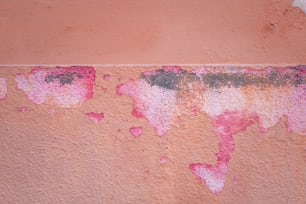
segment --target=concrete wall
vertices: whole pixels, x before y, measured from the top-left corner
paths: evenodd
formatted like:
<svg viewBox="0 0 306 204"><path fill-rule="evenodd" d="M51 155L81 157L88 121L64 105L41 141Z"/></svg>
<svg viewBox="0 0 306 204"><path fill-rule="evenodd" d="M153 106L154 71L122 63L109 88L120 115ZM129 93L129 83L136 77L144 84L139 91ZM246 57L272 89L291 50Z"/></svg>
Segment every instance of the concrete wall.
<svg viewBox="0 0 306 204"><path fill-rule="evenodd" d="M120 1L2 1L0 9L1 44L0 49L0 161L0 203L248 203L304 203L306 186L305 159L305 120L306 116L305 69L306 59L306 16L301 9L291 6L291 1L258 0L254 1L233 0L226 1ZM273 66L205 66L199 65L161 66L167 64L277 64ZM55 64L83 64L87 66L61 66L56 69ZM36 66L49 63L54 66ZM137 64L133 66L113 64ZM146 66L138 64L158 64Z"/></svg>

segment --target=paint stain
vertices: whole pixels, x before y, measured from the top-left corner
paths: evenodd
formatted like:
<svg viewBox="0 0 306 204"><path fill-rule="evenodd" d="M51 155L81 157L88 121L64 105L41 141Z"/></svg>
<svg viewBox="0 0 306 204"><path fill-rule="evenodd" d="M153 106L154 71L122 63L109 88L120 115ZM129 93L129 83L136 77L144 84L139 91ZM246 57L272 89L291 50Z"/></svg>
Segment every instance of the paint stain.
<svg viewBox="0 0 306 204"><path fill-rule="evenodd" d="M300 66L281 67L267 67L260 69L255 69L248 67L200 67L191 71L184 70L179 67L163 67L159 69L145 72L140 75L139 79L131 80L117 86L117 94L131 97L133 101L133 109L131 114L138 118L145 118L148 122L155 130L157 135L161 136L165 134L176 124L181 124L179 119L185 114L194 116L201 112L208 115L211 118L214 130L219 140L219 151L216 155L216 164L191 163L189 167L192 172L202 181L206 184L210 191L217 194L222 191L225 184L226 176L230 155L234 149L233 134L243 131L248 127L255 123L259 124L259 129L263 131L277 124L284 115L288 118L286 124L288 130L306 136L306 65L298 65Z"/></svg>
<svg viewBox="0 0 306 204"><path fill-rule="evenodd" d="M149 123L155 130L157 134L161 136L167 132L170 128L172 119L174 119L173 111L172 107L175 102L175 91L167 89L162 89L157 86L150 86L145 80L141 79L139 80L130 80L129 82L117 86L117 94L130 96L133 100L133 109L131 114L137 118L143 118L147 119Z"/></svg>
<svg viewBox="0 0 306 204"><path fill-rule="evenodd" d="M95 122L100 122L103 118L104 120L104 113L89 112L84 114L88 117L87 118Z"/></svg>
<svg viewBox="0 0 306 204"><path fill-rule="evenodd" d="M165 156L161 156L160 159L160 163L163 164L167 163L169 160L168 156L164 155Z"/></svg>
<svg viewBox="0 0 306 204"><path fill-rule="evenodd" d="M92 98L93 94L93 87L95 80L95 71L93 67L81 66L73 66L71 67L63 67L47 68L39 67L33 68L29 74L20 74L16 75L15 79L17 83L17 87L24 92L27 96L29 100L37 104L42 104L44 103L58 106L64 108L69 108L79 106L86 100Z"/></svg>
<svg viewBox="0 0 306 204"><path fill-rule="evenodd" d="M109 81L110 79L110 74L105 74L104 73L103 78L105 81Z"/></svg>
<svg viewBox="0 0 306 204"><path fill-rule="evenodd" d="M1 78L0 76L0 100L5 98L7 94L7 90L6 79L5 78Z"/></svg>
<svg viewBox="0 0 306 204"><path fill-rule="evenodd" d="M230 157L230 155L234 149L233 134L243 131L249 126L257 122L259 117L255 114L246 114L242 112L225 112L224 114L217 116L213 118L213 123L214 129L219 139L219 151L217 154L217 161L215 165L204 164L198 163L194 164L190 164L190 169L200 180L204 181L206 185L212 192L217 194L222 191L225 183L226 174Z"/></svg>
<svg viewBox="0 0 306 204"><path fill-rule="evenodd" d="M135 137L133 138L138 138L142 135L143 131L143 127L141 126L132 126L129 128L129 132Z"/></svg>

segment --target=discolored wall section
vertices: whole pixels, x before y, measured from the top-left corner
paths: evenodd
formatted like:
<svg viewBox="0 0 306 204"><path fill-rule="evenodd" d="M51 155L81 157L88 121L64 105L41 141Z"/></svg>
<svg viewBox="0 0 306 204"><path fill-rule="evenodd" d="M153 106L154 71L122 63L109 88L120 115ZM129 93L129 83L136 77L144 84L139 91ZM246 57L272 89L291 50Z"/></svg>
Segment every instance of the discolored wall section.
<svg viewBox="0 0 306 204"><path fill-rule="evenodd" d="M305 147L305 91L304 84L306 57L306 14L300 9L292 6L290 0L226 1L118 1L13 1L1 2L0 15L1 41L0 50L0 155L0 203L304 203L306 198ZM179 64L211 64L237 64L242 66L219 65L215 67L202 65L184 66ZM56 68L56 64L85 64L73 68L69 65ZM277 64L272 67L242 64ZM144 66L138 64L161 64ZM154 107L148 115L149 107ZM48 67L42 64L55 64ZM118 64L136 64L131 66ZM166 66L172 64L180 66Z"/></svg>
<svg viewBox="0 0 306 204"><path fill-rule="evenodd" d="M286 67L266 67L204 66L182 67L177 66L149 67L30 67L1 67L0 76L6 79L7 95L0 101L1 133L1 196L4 201L10 203L48 202L65 203L201 203L205 202L214 203L260 203L264 202L279 203L303 203L306 178L304 169L305 159L305 96L305 65ZM249 79L242 83L245 78Z"/></svg>

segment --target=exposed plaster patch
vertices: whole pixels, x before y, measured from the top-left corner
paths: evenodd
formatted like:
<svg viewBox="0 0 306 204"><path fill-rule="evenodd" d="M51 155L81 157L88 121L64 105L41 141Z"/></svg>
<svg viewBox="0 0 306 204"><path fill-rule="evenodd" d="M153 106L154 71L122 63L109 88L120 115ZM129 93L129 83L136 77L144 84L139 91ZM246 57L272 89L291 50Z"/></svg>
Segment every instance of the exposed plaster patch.
<svg viewBox="0 0 306 204"><path fill-rule="evenodd" d="M293 0L292 3L293 8L294 7L298 7L303 10L304 13L306 13L306 0Z"/></svg>
<svg viewBox="0 0 306 204"><path fill-rule="evenodd" d="M213 165L197 163L195 164L190 164L190 169L197 177L204 181L208 188L214 193L218 193L222 190L225 183L225 177L231 152L234 150L233 134L243 131L249 126L256 123L260 126L260 130L264 130L275 125L284 116L288 117L287 124L287 129L299 134L306 135L306 66L301 65L281 68L275 67L269 67L259 70L250 68L224 67L204 67L191 71L186 71L177 67L164 67L161 69L151 71L147 71L141 74L140 78L117 86L117 94L131 96L134 102L134 107L131 115L138 117L143 117L147 119L150 125L154 127L158 135L162 136L170 129L173 124L178 123L178 118L183 114L197 115L198 112L203 112L210 116L215 132L219 139L219 150L216 163Z"/></svg>
<svg viewBox="0 0 306 204"><path fill-rule="evenodd" d="M169 130L171 126L171 122L174 116L174 112L175 110L171 108L174 103L176 99L176 95L175 91L156 86L150 86L145 80L141 79L136 81L132 79L130 82L117 86L117 95L127 95L133 98L134 102L134 107L132 113L132 115L138 118L142 118L143 117L147 119L151 125L155 128L156 132L160 136L164 134Z"/></svg>
<svg viewBox="0 0 306 204"><path fill-rule="evenodd" d="M41 104L45 103L50 104L55 104L60 107L64 108L68 108L78 106L82 104L86 100L92 98L93 94L93 85L95 81L95 70L91 67L85 67L75 66L73 67L67 67L45 68L37 67L32 69L29 75L21 74L16 75L15 79L17 83L17 87L25 93L31 101L37 104Z"/></svg>
<svg viewBox="0 0 306 204"><path fill-rule="evenodd" d="M5 78L0 78L0 100L5 98L7 93L7 89L6 80Z"/></svg>

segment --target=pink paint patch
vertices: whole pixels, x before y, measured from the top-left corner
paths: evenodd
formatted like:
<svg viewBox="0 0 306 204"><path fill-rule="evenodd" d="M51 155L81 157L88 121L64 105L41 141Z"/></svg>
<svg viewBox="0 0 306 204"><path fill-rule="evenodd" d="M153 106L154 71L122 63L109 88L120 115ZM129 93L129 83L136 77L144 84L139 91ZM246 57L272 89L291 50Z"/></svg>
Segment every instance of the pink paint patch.
<svg viewBox="0 0 306 204"><path fill-rule="evenodd" d="M165 71L169 71L175 73L177 73L181 70L183 70L178 66L162 66L162 67Z"/></svg>
<svg viewBox="0 0 306 204"><path fill-rule="evenodd" d="M0 100L5 98L7 93L7 89L6 80L5 78L0 78Z"/></svg>
<svg viewBox="0 0 306 204"><path fill-rule="evenodd" d="M241 112L225 112L220 115L213 118L213 122L214 128L219 138L219 151L217 154L217 160L216 165L201 164L199 163L190 165L190 169L198 178L205 182L206 186L214 193L218 193L222 191L225 183L227 168L231 153L234 149L234 144L232 135L239 132L245 130L249 126L253 124L258 121L258 116L255 114L248 114Z"/></svg>
<svg viewBox="0 0 306 204"><path fill-rule="evenodd" d="M98 122L102 120L103 118L104 120L104 113L100 113L90 112L89 113L85 113L85 114L87 117L87 118L96 122Z"/></svg>
<svg viewBox="0 0 306 204"><path fill-rule="evenodd" d="M25 93L28 97L28 99L37 104L41 104L45 103L53 105L54 104L58 106L63 108L67 108L79 106L86 100L92 98L93 94L93 87L95 79L95 70L91 67L84 67L74 66L65 68L61 67L51 68L40 68L42 67L33 68L31 72L27 76L24 74L20 74L16 75L15 79L17 83L17 87Z"/></svg>
<svg viewBox="0 0 306 204"><path fill-rule="evenodd" d="M198 163L194 164L190 164L190 168L193 173L197 176L197 178L205 182L206 186L208 187L210 191L216 194L217 194L223 190L223 187L225 183L225 178L227 167L227 165L223 165L219 164L219 165L212 167L214 166L203 164Z"/></svg>
<svg viewBox="0 0 306 204"><path fill-rule="evenodd" d="M163 66L162 69L142 72L142 77L136 80L131 80L126 83L117 86L117 94L130 96L133 101L133 106L132 115L138 118L144 117L155 130L158 135L164 135L175 124L183 124L182 115L187 114L194 116L202 112L211 117L213 126L219 139L219 149L216 164L212 165L204 164L190 164L191 171L206 184L211 191L218 194L224 187L228 163L230 159L230 155L234 149L233 134L243 131L252 124L258 123L260 132L266 132L269 127L275 126L282 116L287 117L286 128L290 131L304 135L306 134L306 122L305 118L306 112L306 89L304 80L306 71L305 66L296 67L296 69L288 68L267 67L263 69L258 69L247 67L239 67L219 66L215 67L205 66L194 70L189 73L196 73L197 78L187 79L191 75L177 66ZM218 77L220 73L220 76L227 75L235 75L248 78L254 77L259 82L242 85L221 86L224 81L218 82ZM276 81L271 80L276 72L282 85L276 87ZM235 84L239 82L239 76L236 82L234 79L231 83ZM209 77L216 75L217 78L209 80ZM290 81L286 76L291 76ZM191 79L190 83L184 83ZM205 77L207 81L203 84ZM220 83L220 87L216 86Z"/></svg>
<svg viewBox="0 0 306 204"><path fill-rule="evenodd" d="M143 74L144 76L148 77L152 75L155 75L156 73L156 71L154 70L152 71L144 71Z"/></svg>
<svg viewBox="0 0 306 204"><path fill-rule="evenodd" d="M103 78L105 81L109 81L110 79L110 75L109 74L105 74L104 73Z"/></svg>
<svg viewBox="0 0 306 204"><path fill-rule="evenodd" d="M160 162L163 164L167 163L169 160L168 156L163 156L161 157L160 158Z"/></svg>
<svg viewBox="0 0 306 204"><path fill-rule="evenodd" d="M143 127L141 126L133 126L129 128L130 133L136 138L140 137L142 135L143 131Z"/></svg>
<svg viewBox="0 0 306 204"><path fill-rule="evenodd" d="M133 106L132 115L138 118L146 118L151 126L153 126L157 134L160 136L166 133L170 129L172 120L175 118L173 108L175 105L175 90L162 89L156 86L151 86L147 84L144 80L130 80L128 83L117 85L117 95L126 95L132 97L133 101Z"/></svg>

